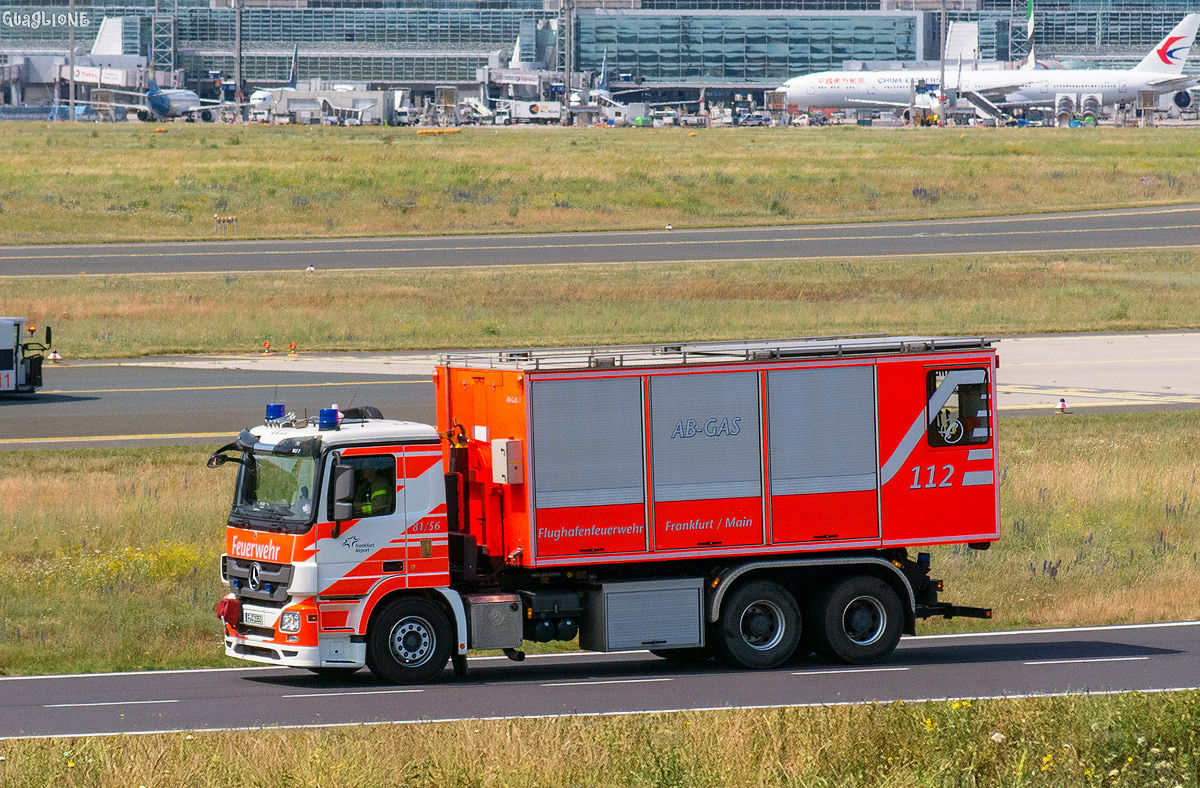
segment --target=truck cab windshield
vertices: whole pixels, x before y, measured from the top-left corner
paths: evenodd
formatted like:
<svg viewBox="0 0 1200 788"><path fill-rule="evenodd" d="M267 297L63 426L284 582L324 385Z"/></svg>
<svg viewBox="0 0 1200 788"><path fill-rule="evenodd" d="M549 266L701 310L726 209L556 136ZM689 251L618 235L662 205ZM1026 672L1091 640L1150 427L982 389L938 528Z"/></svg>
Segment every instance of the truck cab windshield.
<svg viewBox="0 0 1200 788"><path fill-rule="evenodd" d="M317 460L311 457L278 455L257 451L246 451L243 455L232 514L236 516L280 522L288 531L303 532L313 520Z"/></svg>

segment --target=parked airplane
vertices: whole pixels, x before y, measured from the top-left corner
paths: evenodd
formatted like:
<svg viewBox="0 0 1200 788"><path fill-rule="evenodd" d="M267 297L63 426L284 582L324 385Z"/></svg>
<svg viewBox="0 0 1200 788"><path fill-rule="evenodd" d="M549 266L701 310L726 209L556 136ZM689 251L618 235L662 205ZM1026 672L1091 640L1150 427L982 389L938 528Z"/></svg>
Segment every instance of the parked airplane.
<svg viewBox="0 0 1200 788"><path fill-rule="evenodd" d="M151 69L146 93L113 89L107 92L144 99L144 103L127 103L116 101L103 101L79 102L101 107L118 107L135 111L138 119L144 122L152 120L164 120L178 118L211 122L215 118L214 111L219 107L232 108L242 106L213 100L200 98L195 91L179 88L160 88Z"/></svg>
<svg viewBox="0 0 1200 788"><path fill-rule="evenodd" d="M969 70L947 75L946 93L964 98L985 114L1001 117L1005 108L1055 106L1059 95L1095 95L1104 106L1133 102L1140 91L1153 91L1159 95L1175 91L1174 101L1181 109L1190 106L1193 99L1188 89L1200 83L1200 77L1184 76L1182 71L1200 26L1200 14L1188 14L1134 69ZM859 108L901 108L934 103L940 88L939 69L914 69L909 70L872 72L854 71L821 72L789 79L780 89L786 91L788 103L806 107L854 109Z"/></svg>
<svg viewBox="0 0 1200 788"><path fill-rule="evenodd" d="M297 90L298 74L298 45L295 45L288 81L281 86L269 87L261 87L253 91L250 95L248 101L251 106L273 103L280 94L286 92L293 92Z"/></svg>

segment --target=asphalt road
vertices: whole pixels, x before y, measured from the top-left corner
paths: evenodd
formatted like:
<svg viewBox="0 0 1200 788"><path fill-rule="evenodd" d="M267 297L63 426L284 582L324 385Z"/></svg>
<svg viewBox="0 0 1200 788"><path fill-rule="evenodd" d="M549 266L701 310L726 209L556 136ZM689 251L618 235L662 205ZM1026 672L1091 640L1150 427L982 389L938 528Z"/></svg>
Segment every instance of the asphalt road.
<svg viewBox="0 0 1200 788"><path fill-rule="evenodd" d="M473 658L467 678L457 680L448 669L441 683L416 687L379 685L366 670L336 684L291 668L259 668L44 677L0 678L0 737L71 736L287 726L321 727L369 723L490 718L620 714L638 712L842 704L940 699L1193 689L1200 670L1200 621L1169 624L908 638L885 664L868 667L830 666L807 658L771 671L731 671L714 664L683 668L645 653L533 656L520 666L501 658Z"/></svg>
<svg viewBox="0 0 1200 788"><path fill-rule="evenodd" d="M261 423L265 403L278 400L300 415L336 402L341 406L370 404L379 407L386 417L432 423L435 418L431 378L433 355L347 355L255 356L169 357L103 362L67 362L45 369L46 387L32 397L0 398L0 450L97 446L218 443L246 426ZM999 406L1004 415L1050 414L1061 396L1066 398L1071 411L1079 413L1100 410L1162 410L1200 407L1200 332L1020 337L1000 341Z"/></svg>
<svg viewBox="0 0 1200 788"><path fill-rule="evenodd" d="M1024 253L1182 249L1200 248L1200 205L1018 216L833 225L516 235L280 240L5 247L0 250L0 276L71 276L101 274L233 273L259 271L301 271L311 265L320 270L485 267L526 265L735 262L899 256L1020 254Z"/></svg>

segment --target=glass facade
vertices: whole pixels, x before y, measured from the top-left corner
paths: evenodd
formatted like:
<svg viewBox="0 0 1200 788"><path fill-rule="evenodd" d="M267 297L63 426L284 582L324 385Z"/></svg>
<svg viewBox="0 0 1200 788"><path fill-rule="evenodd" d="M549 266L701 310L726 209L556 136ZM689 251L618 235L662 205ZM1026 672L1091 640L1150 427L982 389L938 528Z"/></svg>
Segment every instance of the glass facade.
<svg viewBox="0 0 1200 788"><path fill-rule="evenodd" d="M880 0L576 0L579 6L572 45L577 70L597 70L607 49L610 71L649 81L773 82L804 72L842 68L844 61L904 61L936 56L939 15L925 10L879 11ZM243 18L244 71L249 81L285 78L292 45L301 47L301 77L360 81L471 81L486 62L506 61L520 36L523 60L535 56L552 68L562 65L565 42L557 41L560 0L295 0L300 7L244 9ZM1096 66L1134 64L1187 13L1200 12L1200 0L1035 0L1035 45L1038 56ZM231 8L213 8L211 0L76 0L76 12L88 14L87 24L75 28L77 46L90 46L105 15L124 17L123 46L126 54L139 54L152 45L156 64L194 71L231 70L235 17ZM982 58L1003 60L1023 58L1030 47L1025 35L1025 0L978 0L978 11L950 12L948 18L978 22ZM0 55L61 53L67 48L68 28L62 24L0 24ZM0 0L0 11L24 15L65 11L70 0Z"/></svg>
<svg viewBox="0 0 1200 788"><path fill-rule="evenodd" d="M920 57L923 15L911 12L822 14L745 11L735 12L581 11L578 24L579 68L598 70L606 50L610 70L646 80L679 81L729 80L778 82L798 73L841 68L845 60L912 60Z"/></svg>

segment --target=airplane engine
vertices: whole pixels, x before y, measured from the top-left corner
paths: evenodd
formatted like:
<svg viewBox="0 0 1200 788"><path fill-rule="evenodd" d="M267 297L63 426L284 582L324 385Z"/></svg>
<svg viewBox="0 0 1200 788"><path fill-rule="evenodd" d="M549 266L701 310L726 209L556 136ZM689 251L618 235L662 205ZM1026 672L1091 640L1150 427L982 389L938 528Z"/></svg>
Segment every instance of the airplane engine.
<svg viewBox="0 0 1200 788"><path fill-rule="evenodd" d="M1097 95L1087 95L1083 97L1080 106L1080 111L1083 117L1084 122L1090 125L1095 123L1100 118L1102 108L1101 97Z"/></svg>
<svg viewBox="0 0 1200 788"><path fill-rule="evenodd" d="M203 110L200 114L201 119L205 122L213 122L213 113L209 110Z"/></svg>
<svg viewBox="0 0 1200 788"><path fill-rule="evenodd" d="M150 113L145 110L138 110L136 114L137 119L142 122L149 122L151 119Z"/></svg>
<svg viewBox="0 0 1200 788"><path fill-rule="evenodd" d="M1065 127L1069 125L1074 115L1074 100L1073 96L1061 94L1057 96L1055 108L1056 125L1059 127Z"/></svg>
<svg viewBox="0 0 1200 788"><path fill-rule="evenodd" d="M1176 92L1173 97L1174 105L1180 109L1186 109L1192 106L1194 100L1191 92L1185 90Z"/></svg>

